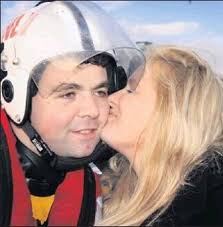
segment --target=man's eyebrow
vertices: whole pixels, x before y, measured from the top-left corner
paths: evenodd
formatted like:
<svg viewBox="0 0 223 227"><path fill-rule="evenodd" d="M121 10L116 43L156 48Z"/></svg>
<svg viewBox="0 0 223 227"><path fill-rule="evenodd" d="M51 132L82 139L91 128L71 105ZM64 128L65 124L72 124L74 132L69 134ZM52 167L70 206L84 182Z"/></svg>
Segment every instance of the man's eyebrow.
<svg viewBox="0 0 223 227"><path fill-rule="evenodd" d="M93 86L93 90L101 88L108 88L109 87L109 83L106 79L106 81L104 81L100 83L94 87Z"/></svg>
<svg viewBox="0 0 223 227"><path fill-rule="evenodd" d="M79 85L75 83L62 83L60 84L51 91L54 92L60 92L66 90L72 89L76 89L78 90L82 89L82 86Z"/></svg>
<svg viewBox="0 0 223 227"><path fill-rule="evenodd" d="M52 90L52 93L57 92L59 92L71 89L82 90L83 88L84 87L80 85L75 83L62 83L60 84ZM101 82L97 85L94 87L93 86L93 90L101 88L105 88L103 87L108 88L109 86L109 84L107 80L102 82Z"/></svg>

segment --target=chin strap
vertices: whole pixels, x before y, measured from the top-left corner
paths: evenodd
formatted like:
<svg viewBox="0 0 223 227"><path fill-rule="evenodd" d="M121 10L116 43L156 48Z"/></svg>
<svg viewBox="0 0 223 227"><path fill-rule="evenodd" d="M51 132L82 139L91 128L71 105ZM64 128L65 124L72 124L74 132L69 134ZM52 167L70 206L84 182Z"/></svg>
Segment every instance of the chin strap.
<svg viewBox="0 0 223 227"><path fill-rule="evenodd" d="M24 131L28 136L33 144L36 148L39 154L41 155L42 159L46 161L46 162L50 162L50 163L54 161L55 157L55 153L51 151L49 147L47 145L42 139L35 129L32 127L31 123L27 121L22 127Z"/></svg>
<svg viewBox="0 0 223 227"><path fill-rule="evenodd" d="M47 162L46 162L38 155L31 151L23 144L18 140L17 139L16 146L19 154L19 158L23 168L29 189L31 193L32 194L36 196L49 196L54 194L59 184L63 181L65 176L65 172L63 171L57 171L49 166Z"/></svg>
<svg viewBox="0 0 223 227"><path fill-rule="evenodd" d="M90 163L95 161L99 159L102 153L107 152L107 145L100 142L96 147L94 151L91 155L84 157L80 158L68 157L63 157L55 154L42 139L40 136L32 126L30 122L27 121L22 127L24 131L28 136L33 144L36 148L40 155L43 160L48 163L50 167L58 171L65 171L65 172L77 170L82 168L86 166Z"/></svg>

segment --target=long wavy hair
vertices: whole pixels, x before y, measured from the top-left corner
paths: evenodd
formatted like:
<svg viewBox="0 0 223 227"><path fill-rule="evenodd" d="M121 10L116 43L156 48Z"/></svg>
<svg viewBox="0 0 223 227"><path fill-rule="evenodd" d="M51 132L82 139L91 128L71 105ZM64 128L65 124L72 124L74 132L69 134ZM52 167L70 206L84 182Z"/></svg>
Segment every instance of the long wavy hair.
<svg viewBox="0 0 223 227"><path fill-rule="evenodd" d="M104 219L96 225L132 226L137 226L143 223L145 219L149 220L148 225L152 225L168 208L181 188L188 183L187 178L190 173L199 166L208 166L206 155L211 152L213 153L218 152L222 155L223 145L223 85L222 81L211 69L207 63L191 50L174 46L160 46L152 48L147 56L147 64L145 73L152 68L156 68L154 78L157 85L157 101L153 117L153 121L151 125L146 125L143 131L139 136L135 151L139 157L140 163L137 175L131 167L133 163L129 163L125 157L119 154L111 160L111 166L115 174L119 178L109 200L106 200L104 206Z"/></svg>

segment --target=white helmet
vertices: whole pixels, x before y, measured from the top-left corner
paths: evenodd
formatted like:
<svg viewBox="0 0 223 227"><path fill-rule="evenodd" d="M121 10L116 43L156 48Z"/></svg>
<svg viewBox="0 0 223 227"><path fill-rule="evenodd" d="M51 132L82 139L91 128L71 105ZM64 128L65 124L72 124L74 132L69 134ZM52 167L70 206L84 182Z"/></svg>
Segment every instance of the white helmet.
<svg viewBox="0 0 223 227"><path fill-rule="evenodd" d="M32 70L40 63L46 61L51 62L55 59L62 56L72 56L75 60L75 67L91 57L103 52L109 53L115 58L117 65L122 66L125 72L128 77L136 73L141 75L144 69L145 60L143 54L121 29L118 24L113 21L109 15L108 15L95 4L91 2L79 1L56 1L54 2L47 2L31 9L19 16L8 26L3 34L2 39L4 46L1 58L1 69L7 71L7 75L1 82L1 102L3 107L9 116L16 124L20 125L24 122L28 109L27 105L29 94L30 80L32 79L38 88L39 75L32 75Z"/></svg>

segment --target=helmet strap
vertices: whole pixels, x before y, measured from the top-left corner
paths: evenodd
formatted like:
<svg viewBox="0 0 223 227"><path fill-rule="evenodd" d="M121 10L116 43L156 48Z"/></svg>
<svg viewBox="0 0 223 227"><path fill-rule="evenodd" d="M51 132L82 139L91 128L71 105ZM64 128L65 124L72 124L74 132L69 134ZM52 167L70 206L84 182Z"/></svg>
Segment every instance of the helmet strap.
<svg viewBox="0 0 223 227"><path fill-rule="evenodd" d="M26 134L27 134L31 141L33 145L34 145L38 152L45 161L49 162L53 161L55 157L55 153L51 151L47 144L45 143L37 132L33 127L29 121L26 121L22 128Z"/></svg>
<svg viewBox="0 0 223 227"><path fill-rule="evenodd" d="M22 128L26 134L27 134L30 139L32 143L36 148L42 159L46 161L51 167L58 171L63 171L67 172L77 170L82 168L86 166L88 166L88 164L97 160L100 158L101 154L108 152L107 149L107 145L101 142L99 142L92 154L88 156L79 158L71 157L66 157L60 156L54 153L43 140L36 130L33 127L29 121L25 121L27 122L22 126Z"/></svg>

